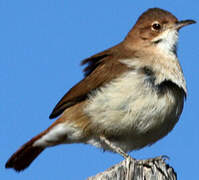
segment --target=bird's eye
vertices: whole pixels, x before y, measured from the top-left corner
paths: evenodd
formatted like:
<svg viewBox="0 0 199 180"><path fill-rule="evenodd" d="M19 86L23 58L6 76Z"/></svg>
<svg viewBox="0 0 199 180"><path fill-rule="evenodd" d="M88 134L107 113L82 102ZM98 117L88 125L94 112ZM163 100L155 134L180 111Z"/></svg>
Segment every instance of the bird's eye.
<svg viewBox="0 0 199 180"><path fill-rule="evenodd" d="M161 30L161 26L158 22L154 22L152 25L152 30L155 31L160 31Z"/></svg>

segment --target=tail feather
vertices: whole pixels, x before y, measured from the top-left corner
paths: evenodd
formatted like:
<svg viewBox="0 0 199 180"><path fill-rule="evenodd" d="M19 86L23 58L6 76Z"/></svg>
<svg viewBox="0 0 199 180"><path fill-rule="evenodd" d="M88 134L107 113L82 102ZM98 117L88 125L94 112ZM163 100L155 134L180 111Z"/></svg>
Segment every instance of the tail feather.
<svg viewBox="0 0 199 180"><path fill-rule="evenodd" d="M22 146L22 147L11 156L7 162L5 166L7 168L12 168L16 170L17 171L21 171L28 167L32 162L44 149L44 147L38 146L33 146L34 142L40 138L44 134L42 133L37 136L33 138Z"/></svg>
<svg viewBox="0 0 199 180"><path fill-rule="evenodd" d="M16 170L17 171L21 171L27 168L42 151L47 147L56 145L65 142L67 136L66 135L67 128L66 128L59 123L63 121L62 120L61 118L56 121L48 128L42 132L38 135L34 137L29 141L22 146L10 157L5 166L7 168L12 168ZM43 140L41 139L44 137L45 137ZM46 137L44 136L47 135ZM49 132L49 136L48 134Z"/></svg>

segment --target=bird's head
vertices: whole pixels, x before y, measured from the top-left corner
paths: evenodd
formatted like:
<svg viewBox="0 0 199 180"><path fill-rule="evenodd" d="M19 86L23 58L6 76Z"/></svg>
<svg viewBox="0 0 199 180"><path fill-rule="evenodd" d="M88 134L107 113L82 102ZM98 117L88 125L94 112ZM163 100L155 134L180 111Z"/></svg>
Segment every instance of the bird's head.
<svg viewBox="0 0 199 180"><path fill-rule="evenodd" d="M141 15L132 29L127 36L126 41L128 45L133 47L134 48L140 47L143 48L151 48L162 51L165 53L174 54L176 54L176 47L178 39L178 31L183 27L190 24L197 23L193 20L188 20L180 21L173 15L169 12L158 8L153 8L148 10Z"/></svg>

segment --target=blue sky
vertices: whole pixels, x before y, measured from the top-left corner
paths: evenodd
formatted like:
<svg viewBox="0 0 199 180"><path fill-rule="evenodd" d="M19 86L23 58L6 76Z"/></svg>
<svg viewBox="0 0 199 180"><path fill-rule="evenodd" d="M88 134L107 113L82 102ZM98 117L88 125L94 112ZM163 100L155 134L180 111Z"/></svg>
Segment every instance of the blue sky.
<svg viewBox="0 0 199 180"><path fill-rule="evenodd" d="M92 0L77 1L73 0L36 0L32 1L22 0L0 0L0 81L1 85L0 92L0 97L1 101L0 108L1 119L0 134L1 139L0 144L0 179L7 180L13 179L16 180L64 179L71 180L84 179L89 176L96 174L121 161L122 159L119 155L106 152L104 153L100 150L88 145L75 144L71 145L63 145L48 149L41 154L31 165L28 169L21 173L17 173L12 170L5 170L4 165L8 158L13 153L24 143L32 137L48 127L53 122L47 118L51 111L59 100L69 88L82 79L82 67L79 66L81 60L116 44L122 40L133 25L140 14L147 9L153 7L159 7L170 11L177 16L180 20L187 19L193 19L198 21L199 13L198 8L199 2L195 0L167 0L163 1L151 0L143 0L137 1L127 0L123 1L109 0L92 1ZM188 94L183 113L179 122L172 132L166 137L158 142L154 145L132 153L130 154L136 158L145 158L154 157L160 155L167 155L170 157L169 164L173 166L180 180L194 179L198 176L199 164L198 166L199 138L198 103L199 99L198 90L199 86L198 82L199 50L198 43L198 31L199 25L197 24L181 29L180 33L178 54L187 82Z"/></svg>

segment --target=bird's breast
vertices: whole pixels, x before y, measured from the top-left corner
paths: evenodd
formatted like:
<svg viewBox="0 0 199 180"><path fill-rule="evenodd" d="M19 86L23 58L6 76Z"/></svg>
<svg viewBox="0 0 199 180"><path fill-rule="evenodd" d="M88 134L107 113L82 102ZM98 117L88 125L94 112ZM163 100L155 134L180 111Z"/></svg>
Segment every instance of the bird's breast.
<svg viewBox="0 0 199 180"><path fill-rule="evenodd" d="M157 136L147 140L146 144L150 144L157 140L154 139L160 138L167 134L173 127L179 118L182 111L184 99L183 94L179 88L174 85L173 87L154 87L153 82L153 78L146 73L142 71L132 70L109 83L92 93L89 98L89 102L87 106L84 110L91 120L94 132L99 134L103 133L109 136L121 136L140 137L148 135L151 136Z"/></svg>

